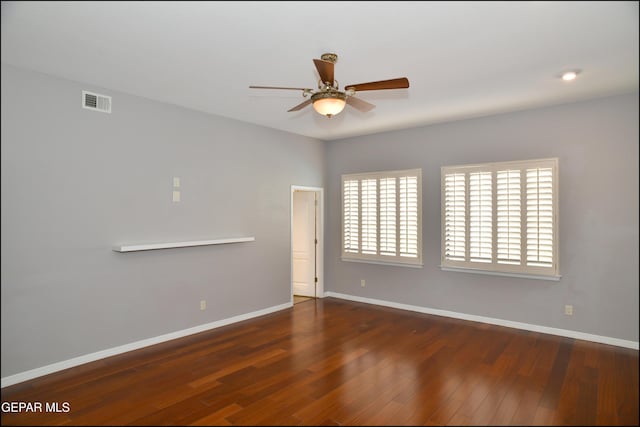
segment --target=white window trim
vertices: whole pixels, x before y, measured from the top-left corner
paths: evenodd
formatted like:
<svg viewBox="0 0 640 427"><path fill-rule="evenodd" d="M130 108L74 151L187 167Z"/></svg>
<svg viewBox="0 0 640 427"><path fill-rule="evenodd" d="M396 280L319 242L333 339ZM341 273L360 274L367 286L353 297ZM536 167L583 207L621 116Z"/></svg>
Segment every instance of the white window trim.
<svg viewBox="0 0 640 427"><path fill-rule="evenodd" d="M349 262L357 262L395 266L419 268L423 268L422 247L422 170L418 168L405 170L385 171L342 175L341 184L341 260ZM400 241L400 203L396 202L396 232L395 237L397 250L396 255L386 255L380 254L380 179L391 178L396 178L396 201L400 196L399 177L417 177L417 191L416 195L417 207L417 257L407 257L399 255ZM360 184L360 181L374 178L377 182L376 192L378 201L376 206L377 212L376 232L377 240L377 254L362 254L362 219L361 215L362 209L362 193L358 192L358 210L359 214L358 221L358 253L345 252L345 208L344 191L345 181L352 181L357 180Z"/></svg>
<svg viewBox="0 0 640 427"><path fill-rule="evenodd" d="M448 166L441 166L441 270L518 277L556 281L560 279L559 248L559 208L558 159L554 158L466 165ZM552 267L539 267L533 266L501 264L496 261L497 255L497 247L496 228L497 218L496 209L497 191L495 186L497 170L518 169L525 172L521 175L523 190L526 187L526 169L539 168L552 168L552 189L553 223L552 227L553 241L552 245L553 257ZM469 173L476 172L492 172L493 222L492 263L471 262L469 255ZM464 261L446 260L446 209L445 176L454 173L464 173L466 178L465 195L467 199L465 219L467 230L465 234L465 247L466 253ZM521 260L526 260L526 219L521 221ZM521 201L522 217L526 218L526 200L522 197Z"/></svg>
<svg viewBox="0 0 640 427"><path fill-rule="evenodd" d="M440 268L442 271L467 273L488 275L510 277L533 279L540 280L555 281L559 281L562 276L560 275L541 275L521 273L514 273L494 271L482 270L470 268L452 267L442 266L441 264Z"/></svg>

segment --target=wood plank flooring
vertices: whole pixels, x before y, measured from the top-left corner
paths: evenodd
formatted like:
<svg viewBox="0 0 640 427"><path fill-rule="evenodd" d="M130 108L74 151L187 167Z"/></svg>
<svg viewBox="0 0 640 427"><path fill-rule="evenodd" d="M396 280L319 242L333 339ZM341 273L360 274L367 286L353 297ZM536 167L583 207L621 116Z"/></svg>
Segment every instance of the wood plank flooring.
<svg viewBox="0 0 640 427"><path fill-rule="evenodd" d="M309 297L305 296L294 295L293 298L293 303L296 304L303 302L305 302L313 299L313 297Z"/></svg>
<svg viewBox="0 0 640 427"><path fill-rule="evenodd" d="M2 425L638 425L638 351L555 336L327 298L303 302L283 311L91 363L2 389ZM42 402L43 412L6 412L6 402ZM59 402L61 412L47 412L45 404ZM67 402L70 410L64 413L62 403Z"/></svg>

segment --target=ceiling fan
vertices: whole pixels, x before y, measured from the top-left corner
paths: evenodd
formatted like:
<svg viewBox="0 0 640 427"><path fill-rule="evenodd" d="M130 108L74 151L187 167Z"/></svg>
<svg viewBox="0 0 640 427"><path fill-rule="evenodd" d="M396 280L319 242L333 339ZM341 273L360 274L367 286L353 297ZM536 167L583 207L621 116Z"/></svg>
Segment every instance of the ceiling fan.
<svg viewBox="0 0 640 427"><path fill-rule="evenodd" d="M303 97L310 98L287 111L289 112L297 111L311 104L317 112L329 118L341 112L347 103L359 111L368 112L376 106L354 96L358 91L393 89L409 88L409 82L406 77L365 83L346 85L343 91L339 90L338 82L334 78L334 66L339 56L333 53L326 53L321 55L321 59L314 59L313 61L320 76L318 83L318 89L286 87L260 86L249 86L249 88L262 89L301 90Z"/></svg>

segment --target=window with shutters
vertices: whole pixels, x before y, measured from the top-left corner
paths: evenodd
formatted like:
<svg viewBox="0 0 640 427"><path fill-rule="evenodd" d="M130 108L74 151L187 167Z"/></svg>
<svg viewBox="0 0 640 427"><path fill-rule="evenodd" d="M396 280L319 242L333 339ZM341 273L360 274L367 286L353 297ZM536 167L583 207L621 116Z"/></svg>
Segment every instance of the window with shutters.
<svg viewBox="0 0 640 427"><path fill-rule="evenodd" d="M472 271L514 275L555 280L559 279L558 246L558 185L557 181L558 159L541 159L537 160L441 167L441 222L442 232L441 265L444 270Z"/></svg>
<svg viewBox="0 0 640 427"><path fill-rule="evenodd" d="M346 261L370 262L397 265L422 266L421 209L421 169L342 175L342 259Z"/></svg>

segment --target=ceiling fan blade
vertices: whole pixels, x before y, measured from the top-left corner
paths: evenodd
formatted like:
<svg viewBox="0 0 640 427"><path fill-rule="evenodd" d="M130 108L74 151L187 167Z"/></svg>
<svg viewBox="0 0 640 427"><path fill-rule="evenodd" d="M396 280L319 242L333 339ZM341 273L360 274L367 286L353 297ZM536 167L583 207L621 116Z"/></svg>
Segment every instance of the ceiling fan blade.
<svg viewBox="0 0 640 427"><path fill-rule="evenodd" d="M327 83L330 85L333 85L334 79L334 64L335 63L319 59L313 59L315 65L321 78L322 82Z"/></svg>
<svg viewBox="0 0 640 427"><path fill-rule="evenodd" d="M300 90L304 91L308 90L310 91L313 89L304 88L284 87L263 86L262 86L249 86L249 88L260 89L274 89L293 90Z"/></svg>
<svg viewBox="0 0 640 427"><path fill-rule="evenodd" d="M288 112L291 112L300 110L310 104L312 103L311 99L307 99L307 100L299 104L288 110Z"/></svg>
<svg viewBox="0 0 640 427"><path fill-rule="evenodd" d="M374 108L376 106L363 100L352 96L348 96L346 100L346 103L363 112L367 112Z"/></svg>
<svg viewBox="0 0 640 427"><path fill-rule="evenodd" d="M401 78L379 81L345 86L345 90L351 89L357 91L375 90L392 89L409 88L409 82L407 78Z"/></svg>

